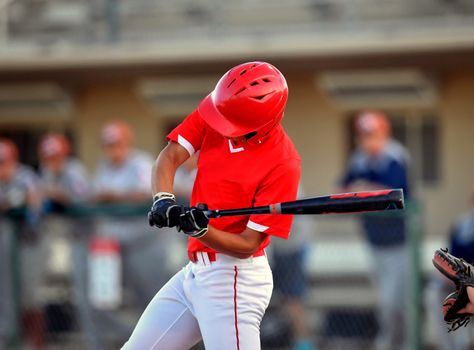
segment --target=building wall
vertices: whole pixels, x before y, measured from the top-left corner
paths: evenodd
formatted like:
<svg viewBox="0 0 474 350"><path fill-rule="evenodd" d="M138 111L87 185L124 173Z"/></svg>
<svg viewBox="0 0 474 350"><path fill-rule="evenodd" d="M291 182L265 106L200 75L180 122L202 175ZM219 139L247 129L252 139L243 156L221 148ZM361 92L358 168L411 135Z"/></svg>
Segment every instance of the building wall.
<svg viewBox="0 0 474 350"><path fill-rule="evenodd" d="M473 135L474 127L474 71L460 71L447 75L442 82L442 100L440 108L441 124L441 158L442 174L439 186L425 189L424 195L426 210L426 226L428 234L443 234L447 232L452 221L458 214L467 210L469 205L469 190L474 181L474 139Z"/></svg>
<svg viewBox="0 0 474 350"><path fill-rule="evenodd" d="M431 185L417 186L417 192L423 203L425 234L441 236L446 235L453 220L468 209L469 189L474 182L474 105L474 71L455 71L444 76L440 81L440 104L437 112L440 119L440 159L441 173L439 182ZM315 194L323 194L337 190L337 180L344 168L349 141L346 134L347 122L344 115L339 112L316 86L312 75L290 76L289 83L292 88L285 121L285 125L302 155L303 183L308 193Z"/></svg>
<svg viewBox="0 0 474 350"><path fill-rule="evenodd" d="M141 98L135 92L133 81L120 81L116 82L109 82L91 83L84 86L80 89L78 101L78 117L75 121L75 129L77 133L78 148L78 152L89 169L93 170L101 157L100 130L103 124L109 121L120 119L124 120L131 125L136 135L135 140L136 145L139 147L155 153L157 149L157 137L156 133L159 128L151 110Z"/></svg>

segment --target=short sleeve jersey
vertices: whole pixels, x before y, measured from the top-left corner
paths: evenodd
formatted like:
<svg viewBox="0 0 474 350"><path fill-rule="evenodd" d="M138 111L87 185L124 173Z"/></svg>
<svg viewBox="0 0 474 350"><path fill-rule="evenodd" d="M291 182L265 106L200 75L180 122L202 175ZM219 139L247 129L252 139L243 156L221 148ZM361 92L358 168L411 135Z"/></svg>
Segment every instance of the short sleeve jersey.
<svg viewBox="0 0 474 350"><path fill-rule="evenodd" d="M191 204L206 203L210 209L226 209L267 205L296 199L300 175L300 158L291 140L280 125L275 127L261 144L236 143L218 133L203 120L196 110L167 136L168 140L176 142L186 148L191 155L200 150L196 177L191 198ZM235 234L241 234L247 227L268 234L260 248L261 250L269 244L271 235L288 239L293 217L289 215L251 215L249 216L235 216L210 219L210 224L218 229ZM213 250L194 238L189 238L188 247L189 252L202 251L213 252Z"/></svg>
<svg viewBox="0 0 474 350"><path fill-rule="evenodd" d="M7 182L0 181L0 206L15 207L21 207L27 204L27 197L30 193L39 192L39 179L32 169L25 165L19 164L15 170L15 174L11 180Z"/></svg>
<svg viewBox="0 0 474 350"><path fill-rule="evenodd" d="M85 168L79 160L73 158L69 158L65 162L62 170L60 174L56 175L46 168L42 168L40 173L42 184L48 186L50 185L57 186L64 190L71 198L73 202L81 201L86 199L89 191L89 187L87 175Z"/></svg>
<svg viewBox="0 0 474 350"><path fill-rule="evenodd" d="M147 153L135 150L128 157L124 164L117 166L114 165L107 160L103 160L100 164L94 180L94 190L99 193L103 191L112 191L121 193L134 192L134 191L147 193L149 192L150 176L153 163L153 158Z"/></svg>

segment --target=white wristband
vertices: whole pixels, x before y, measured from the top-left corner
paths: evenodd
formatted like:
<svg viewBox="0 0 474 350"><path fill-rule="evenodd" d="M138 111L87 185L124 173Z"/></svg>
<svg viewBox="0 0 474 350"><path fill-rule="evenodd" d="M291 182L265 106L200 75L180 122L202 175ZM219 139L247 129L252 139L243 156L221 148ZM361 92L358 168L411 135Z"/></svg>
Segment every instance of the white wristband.
<svg viewBox="0 0 474 350"><path fill-rule="evenodd" d="M153 201L157 201L157 200L165 198L169 198L173 200L177 199L176 198L174 194L166 192L157 192L153 197Z"/></svg>
<svg viewBox="0 0 474 350"><path fill-rule="evenodd" d="M204 228L192 234L190 234L188 235L194 238L200 238L207 234L208 230L207 226L206 228Z"/></svg>

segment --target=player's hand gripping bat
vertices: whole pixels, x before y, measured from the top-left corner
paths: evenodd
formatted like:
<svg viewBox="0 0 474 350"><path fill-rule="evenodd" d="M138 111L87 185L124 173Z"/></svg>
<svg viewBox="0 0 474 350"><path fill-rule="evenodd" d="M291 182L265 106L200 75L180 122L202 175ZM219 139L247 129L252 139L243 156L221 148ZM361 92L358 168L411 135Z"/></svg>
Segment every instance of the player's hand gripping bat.
<svg viewBox="0 0 474 350"><path fill-rule="evenodd" d="M325 196L302 199L291 201L272 204L265 206L220 210L206 210L205 213L208 218L216 218L226 216L248 215L255 214L293 214L297 215L306 214L354 213L359 212L380 211L402 209L404 208L404 198L402 189L391 189L387 190L360 192L336 194Z"/></svg>

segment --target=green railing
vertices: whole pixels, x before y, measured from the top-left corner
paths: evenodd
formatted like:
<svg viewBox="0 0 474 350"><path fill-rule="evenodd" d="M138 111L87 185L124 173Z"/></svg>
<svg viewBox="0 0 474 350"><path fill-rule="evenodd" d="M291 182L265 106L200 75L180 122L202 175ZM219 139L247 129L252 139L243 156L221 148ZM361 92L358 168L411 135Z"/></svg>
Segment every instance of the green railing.
<svg viewBox="0 0 474 350"><path fill-rule="evenodd" d="M421 315L422 311L422 298L423 288L422 286L423 276L421 260L422 251L421 247L422 241L422 229L421 222L422 212L420 206L412 202L407 208L410 215L407 216L408 223L408 242L410 249L411 288L411 293L409 309L408 336L410 347L410 349L417 350L421 350L423 346L422 341L422 319Z"/></svg>
<svg viewBox="0 0 474 350"><path fill-rule="evenodd" d="M404 211L391 211L363 214L377 216L383 218L403 217L406 221L406 237L409 250L409 269L410 279L409 284L410 288L409 293L409 302L406 310L408 317L406 328L407 344L410 350L420 350L423 348L422 339L421 315L422 311L422 288L423 274L421 261L422 229L421 223L422 211L420 205L413 201L406 201Z"/></svg>
<svg viewBox="0 0 474 350"><path fill-rule="evenodd" d="M407 333L410 350L422 350L421 310L422 277L421 262L421 253L422 235L421 218L422 212L418 205L410 203L404 211L382 212L373 215L384 217L404 216L408 227L407 232L408 243L410 252L410 273L411 277L410 290L410 304L407 310L408 316ZM10 277L12 301L15 312L13 331L9 343L9 349L21 349L21 341L20 308L21 282L20 284L21 262L19 253L20 245L20 233L21 225L25 218L23 209L9 212L7 217L13 224L9 258L11 269ZM139 216L146 220L146 214L149 209L149 203L137 205L126 204L97 204L77 205L66 208L59 214L77 220L85 220L100 217L118 217L122 218Z"/></svg>
<svg viewBox="0 0 474 350"><path fill-rule="evenodd" d="M9 349L16 350L21 348L21 341L22 337L21 330L21 301L20 299L22 290L21 281L21 265L20 250L22 225L26 220L26 211L23 207L6 212L5 216L12 224L11 236L8 242L10 243L8 260L10 267L9 280L10 294L12 297L13 319L12 332L7 341L7 346ZM96 204L72 205L60 211L60 215L76 219L85 219L99 217L126 217L141 216L146 220L146 214L150 207L148 203L146 204Z"/></svg>

